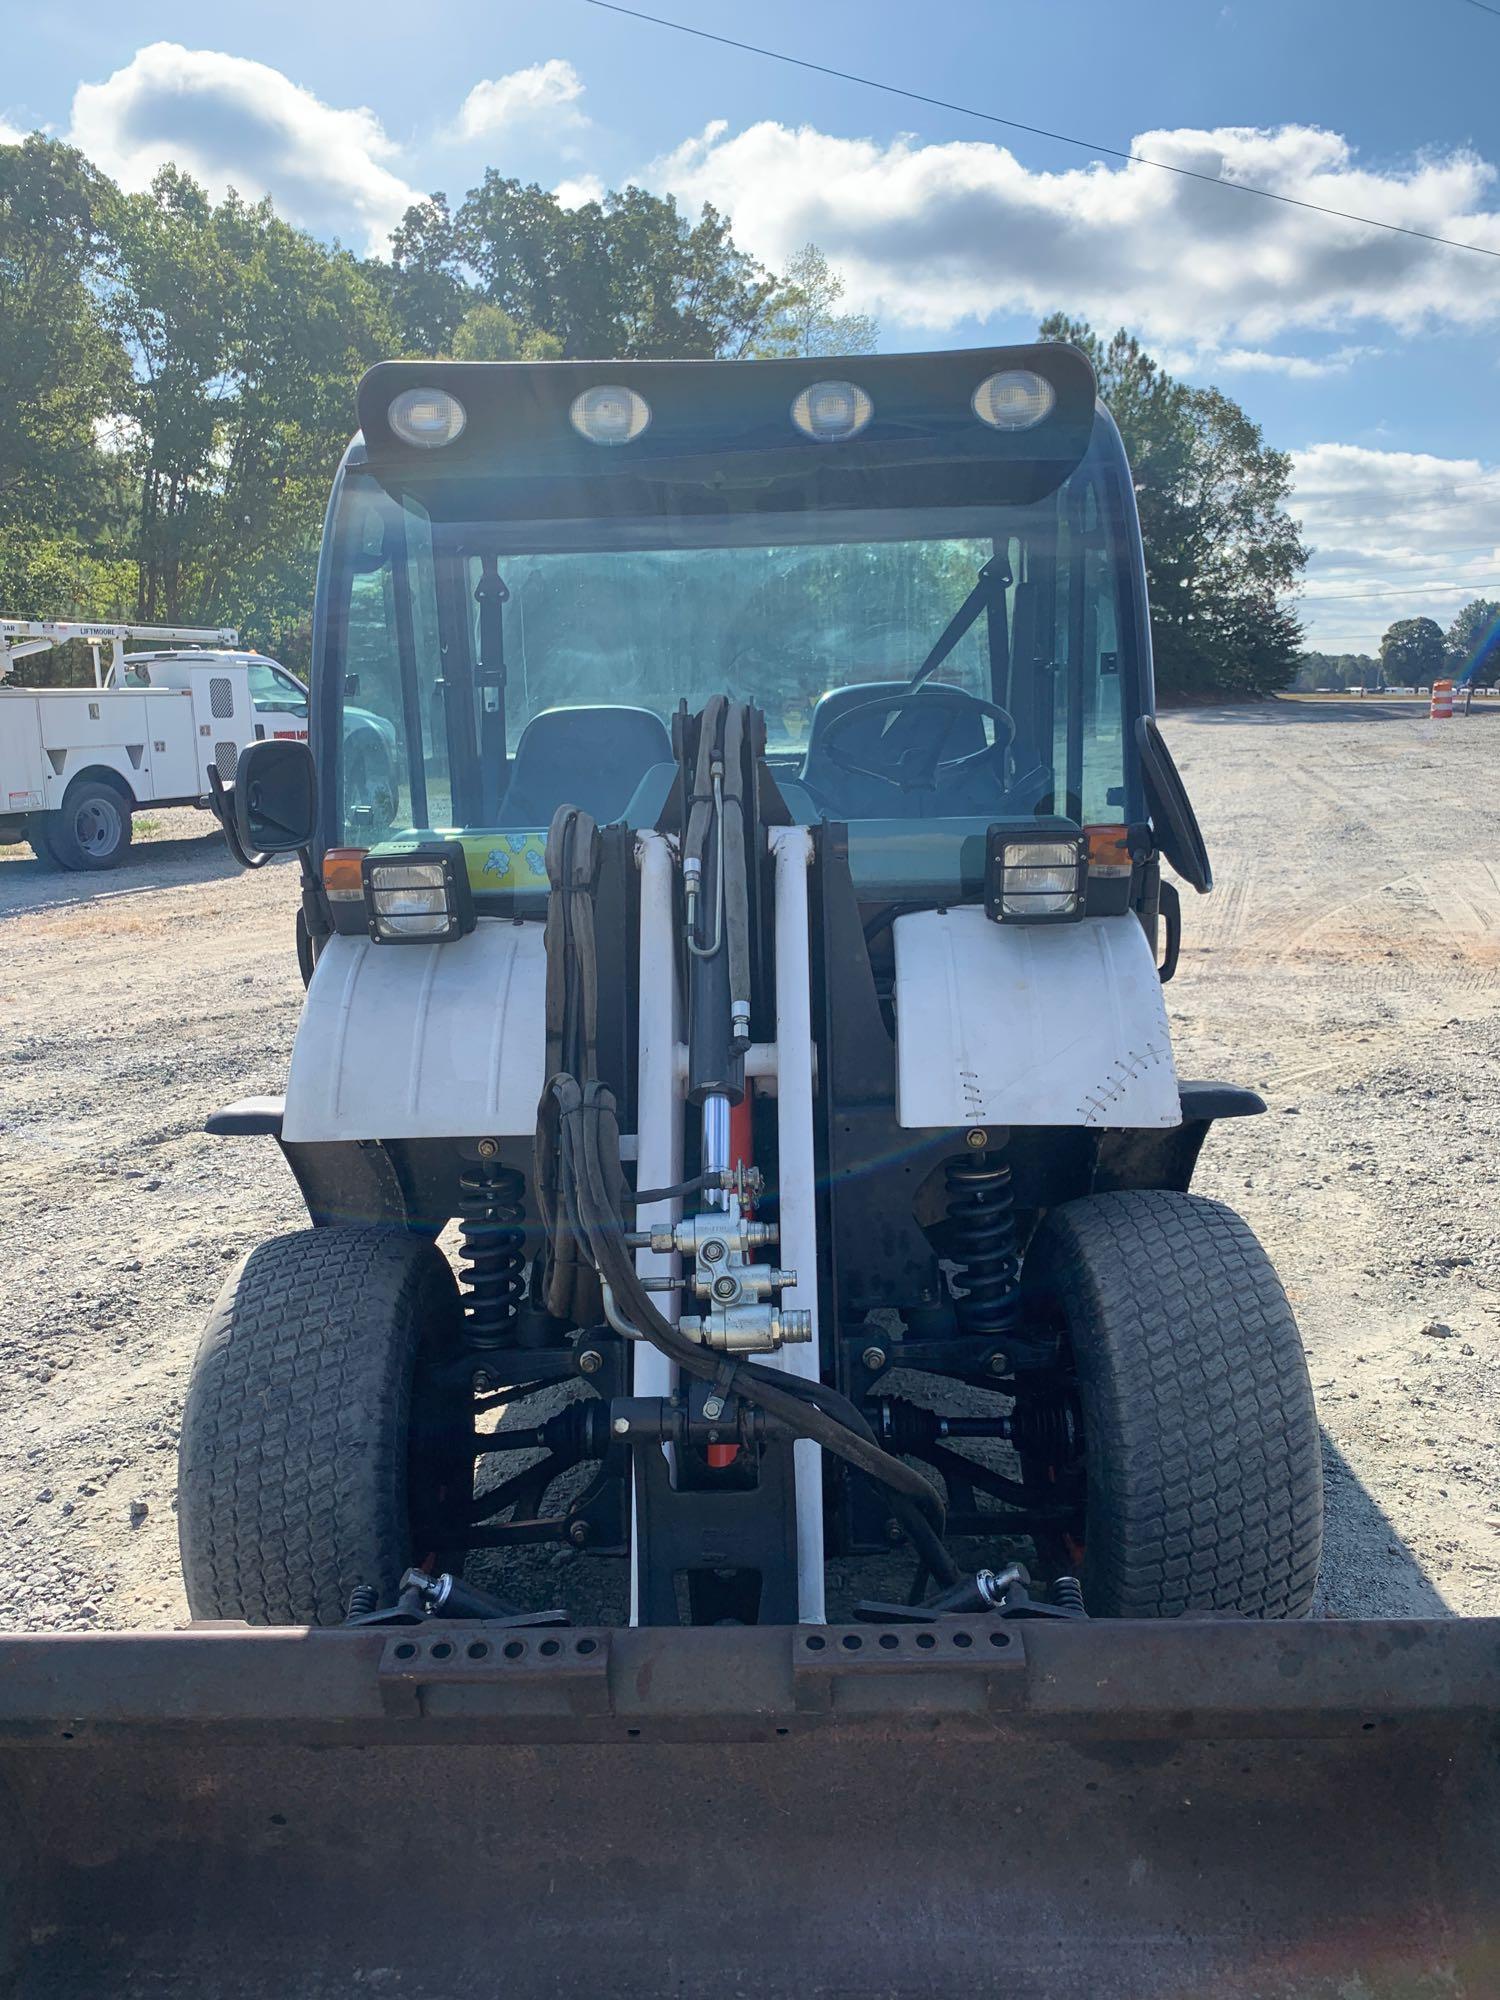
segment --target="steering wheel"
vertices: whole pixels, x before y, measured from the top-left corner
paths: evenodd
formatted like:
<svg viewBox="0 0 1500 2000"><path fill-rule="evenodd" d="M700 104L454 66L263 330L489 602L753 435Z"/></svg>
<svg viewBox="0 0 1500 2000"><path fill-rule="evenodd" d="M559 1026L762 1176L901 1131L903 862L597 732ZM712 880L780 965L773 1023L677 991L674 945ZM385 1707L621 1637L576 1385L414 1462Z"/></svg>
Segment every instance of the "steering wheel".
<svg viewBox="0 0 1500 2000"><path fill-rule="evenodd" d="M905 686L852 707L826 724L820 748L829 761L847 773L874 779L904 792L935 789L940 779L950 781L988 768L1004 786L1006 755L1016 736L1016 725L1008 710L956 687L943 685ZM953 712L976 712L996 724L995 741L963 756L944 760L940 753ZM878 746L890 745L891 753L884 765L860 762L837 749L838 740L858 721L883 715L889 718L876 740ZM916 733L916 740L892 741L895 724L907 710L929 718L930 727Z"/></svg>

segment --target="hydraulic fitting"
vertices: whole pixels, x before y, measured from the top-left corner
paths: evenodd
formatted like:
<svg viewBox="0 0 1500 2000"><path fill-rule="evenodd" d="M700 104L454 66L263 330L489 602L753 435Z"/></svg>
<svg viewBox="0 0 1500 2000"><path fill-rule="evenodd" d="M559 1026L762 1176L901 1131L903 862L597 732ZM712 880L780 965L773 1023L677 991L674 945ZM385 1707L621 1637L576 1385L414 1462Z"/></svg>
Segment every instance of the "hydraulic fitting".
<svg viewBox="0 0 1500 2000"><path fill-rule="evenodd" d="M783 1310L772 1305L733 1305L701 1315L684 1315L679 1322L680 1333L722 1353L747 1353L773 1351L783 1346L812 1340L812 1316L809 1310Z"/></svg>

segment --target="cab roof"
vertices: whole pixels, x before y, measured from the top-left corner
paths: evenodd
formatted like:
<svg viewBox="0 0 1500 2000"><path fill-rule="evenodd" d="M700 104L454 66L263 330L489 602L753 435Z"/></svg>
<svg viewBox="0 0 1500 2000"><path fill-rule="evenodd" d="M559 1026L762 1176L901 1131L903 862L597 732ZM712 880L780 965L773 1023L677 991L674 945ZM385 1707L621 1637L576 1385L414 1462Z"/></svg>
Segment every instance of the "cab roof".
<svg viewBox="0 0 1500 2000"><path fill-rule="evenodd" d="M1056 489L1081 460L1093 432L1096 390L1089 360L1073 346L1042 342L1026 346L856 357L694 361L386 362L368 371L358 389L358 408L366 466L391 490L414 493L436 518L578 519L603 516L704 516L903 506L995 506L1033 501ZM792 419L792 405L803 390L829 381L852 384L870 400L870 418L857 435L832 442L803 435ZM975 393L992 375L1019 370L1041 376L1052 392L1051 410L1027 430L999 431L976 414ZM390 426L391 404L411 389L442 389L462 404L463 428L451 443L434 448L405 442ZM625 387L646 400L650 422L626 443L600 444L581 434L570 415L584 392L601 387Z"/></svg>

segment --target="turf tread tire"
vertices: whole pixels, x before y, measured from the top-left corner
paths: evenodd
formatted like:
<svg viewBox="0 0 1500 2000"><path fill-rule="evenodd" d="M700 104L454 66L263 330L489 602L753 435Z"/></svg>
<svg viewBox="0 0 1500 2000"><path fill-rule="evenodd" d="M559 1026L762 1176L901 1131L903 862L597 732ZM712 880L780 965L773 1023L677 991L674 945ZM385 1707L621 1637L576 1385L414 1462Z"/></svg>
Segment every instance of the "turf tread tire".
<svg viewBox="0 0 1500 2000"><path fill-rule="evenodd" d="M253 1251L227 1280L204 1331L188 1386L179 1453L179 1537L189 1607L195 1618L242 1618L254 1624L331 1624L341 1622L354 1586L372 1583L388 1602L404 1566L420 1557L409 1503L408 1456L418 1355L451 1351L458 1337L462 1309L450 1265L434 1244L389 1227L339 1226L309 1229L270 1240Z"/></svg>
<svg viewBox="0 0 1500 2000"><path fill-rule="evenodd" d="M1220 1203L1183 1192L1145 1190L1106 1194L1061 1205L1044 1219L1026 1259L1026 1283L1061 1313L1068 1327L1078 1374L1088 1486L1086 1547L1082 1581L1091 1614L1130 1618L1213 1611L1291 1619L1308 1613L1317 1581L1322 1535L1321 1442L1305 1356L1295 1319L1268 1256L1243 1220Z"/></svg>

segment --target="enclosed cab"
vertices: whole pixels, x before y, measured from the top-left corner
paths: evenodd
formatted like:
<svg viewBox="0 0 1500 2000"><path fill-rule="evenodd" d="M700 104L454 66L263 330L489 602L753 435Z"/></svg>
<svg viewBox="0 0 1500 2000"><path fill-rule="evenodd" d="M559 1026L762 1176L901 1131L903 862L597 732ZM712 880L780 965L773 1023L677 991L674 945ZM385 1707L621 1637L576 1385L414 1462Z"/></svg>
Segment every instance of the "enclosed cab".
<svg viewBox="0 0 1500 2000"><path fill-rule="evenodd" d="M1178 1077L1160 988L1176 954L1177 900L1161 866L1207 890L1208 856L1155 722L1143 558L1128 463L1083 355L1056 345L839 362L387 364L369 374L328 517L315 624L311 751L256 750L234 801L246 855L302 844L309 989L284 1101L234 1108L223 1127L275 1132L308 1200L312 1229L259 1250L230 1288L201 1357L185 1428L182 1524L190 1600L199 1614L337 1620L355 1586L386 1594L431 1555L521 1603L553 1587L535 1552L550 1542L595 1556L591 1602L642 1624L813 1621L885 1588L879 1562L910 1542L918 1566L895 1596L1014 1588L1009 1559L1095 1613L1297 1615L1311 1599L1321 1525L1317 1430L1296 1326L1266 1258L1238 1217L1188 1192L1212 1120L1264 1108L1251 1090ZM315 1387L371 1368L409 1401L360 1397L375 1430L359 1447L391 1471L290 1568L327 1497L305 1476L346 1434ZM390 818L381 824L350 770L353 715L374 716L396 745ZM251 1561L243 1512L286 1495ZM292 1361L314 1393L286 1397Z"/></svg>

